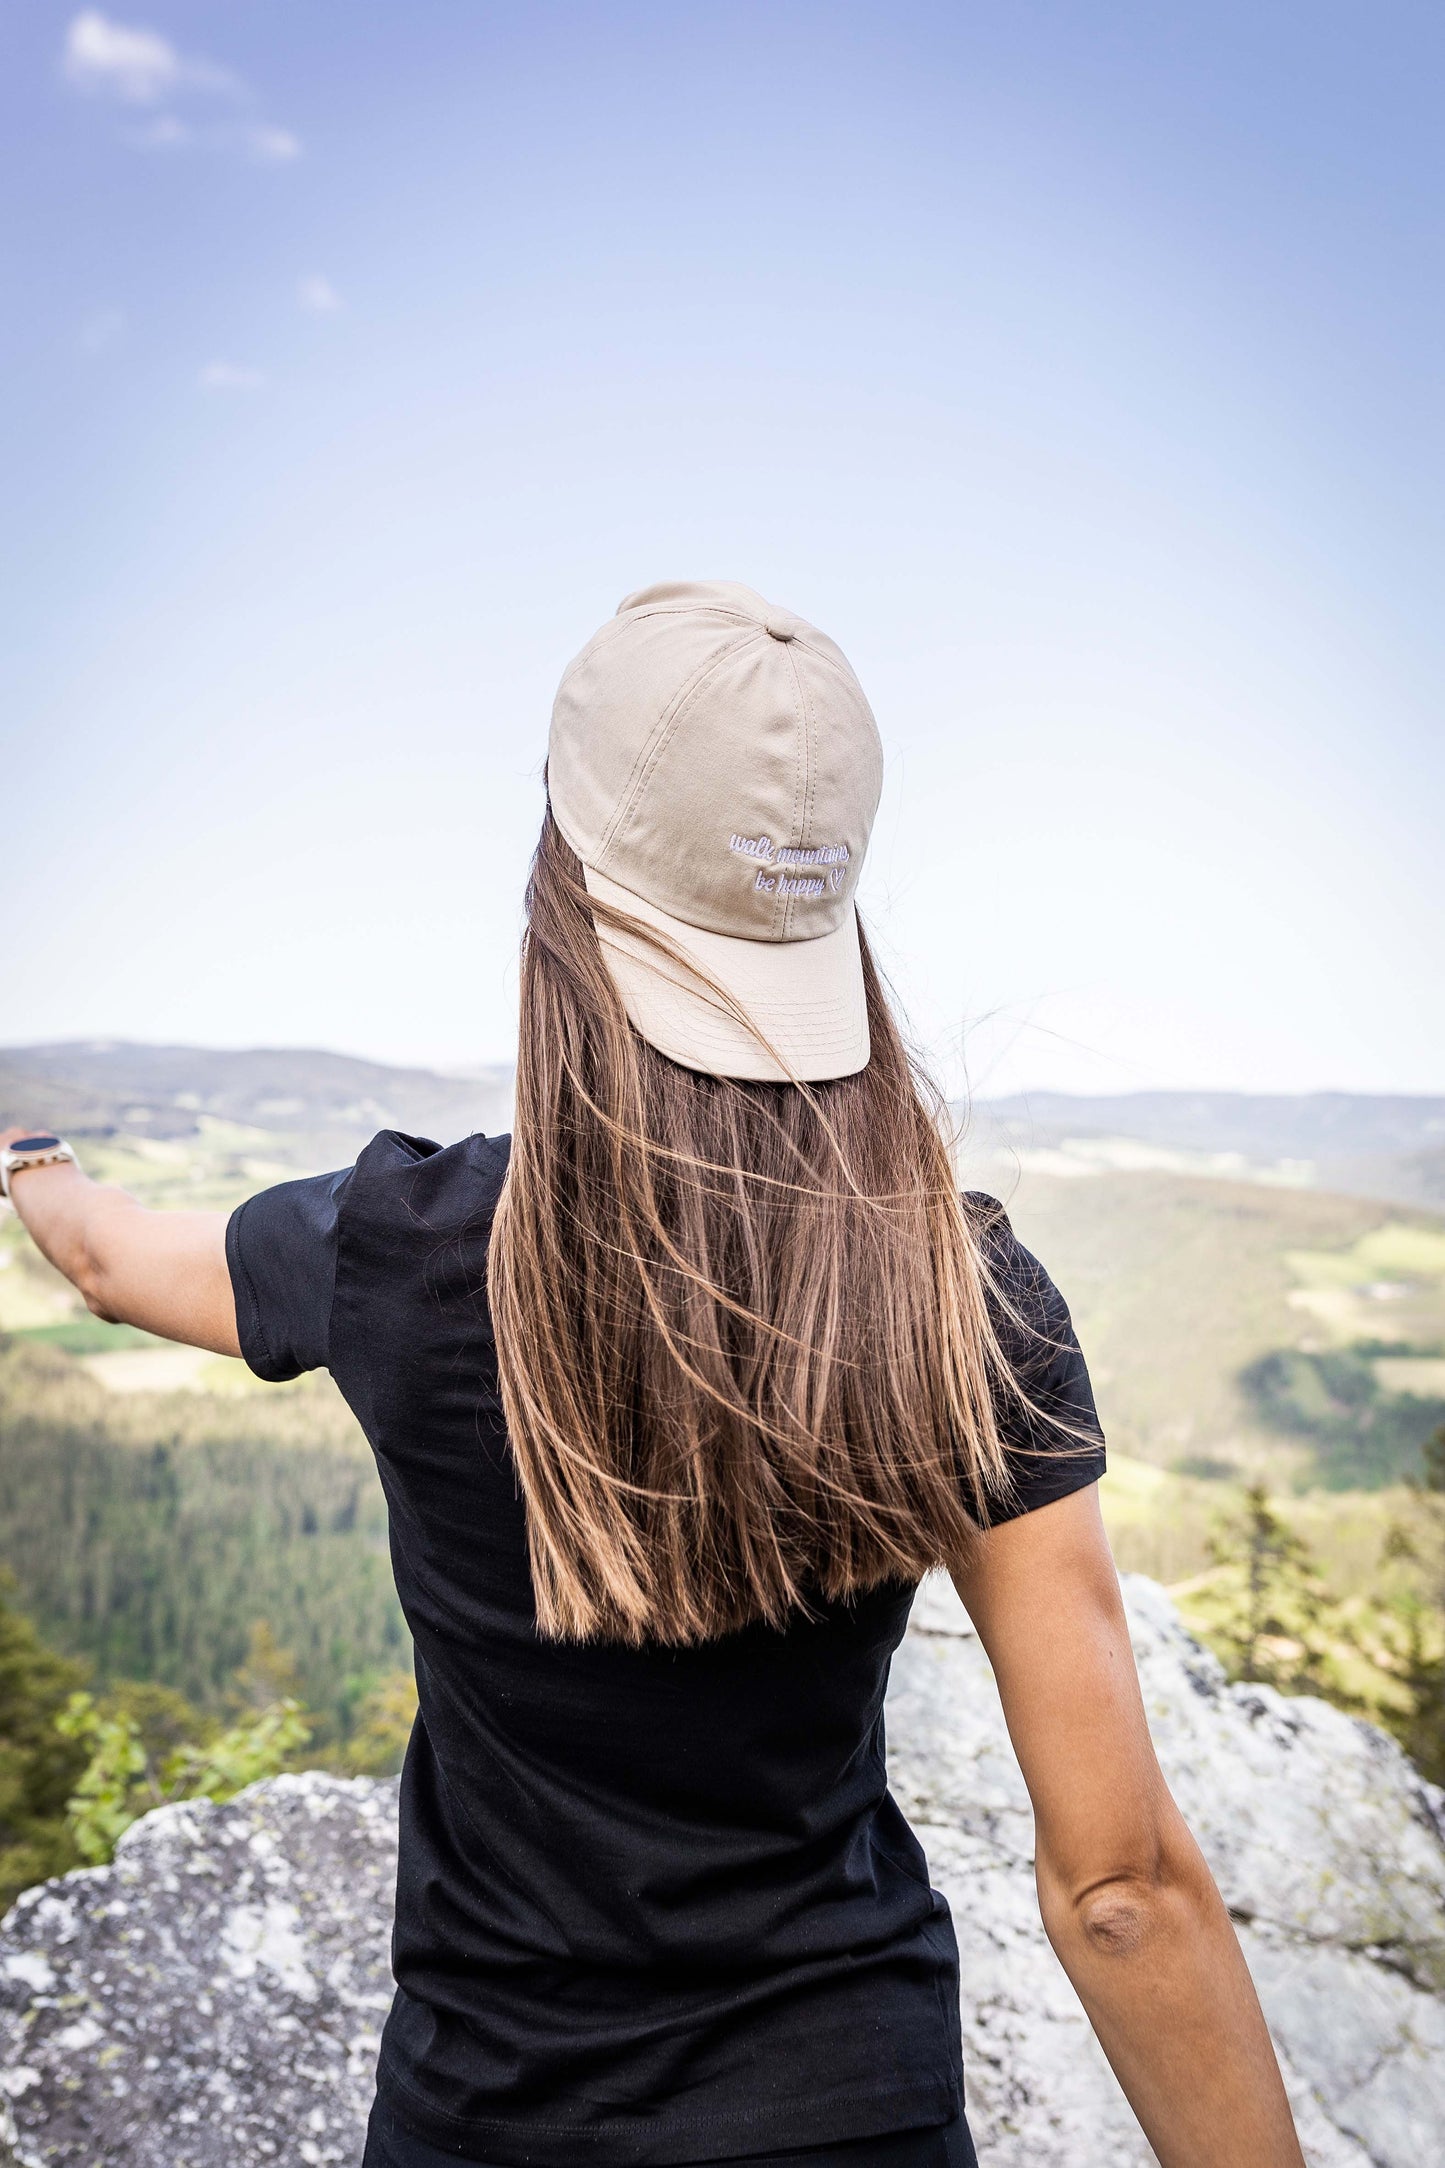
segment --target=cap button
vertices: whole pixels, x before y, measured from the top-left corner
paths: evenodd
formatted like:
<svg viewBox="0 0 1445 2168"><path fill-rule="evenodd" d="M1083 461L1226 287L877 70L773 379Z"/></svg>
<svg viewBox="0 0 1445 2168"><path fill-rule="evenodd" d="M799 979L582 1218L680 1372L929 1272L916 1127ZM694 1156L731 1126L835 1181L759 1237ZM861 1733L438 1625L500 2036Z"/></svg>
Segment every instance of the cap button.
<svg viewBox="0 0 1445 2168"><path fill-rule="evenodd" d="M764 619L764 629L772 638L785 642L793 640L796 636L795 620L775 614Z"/></svg>

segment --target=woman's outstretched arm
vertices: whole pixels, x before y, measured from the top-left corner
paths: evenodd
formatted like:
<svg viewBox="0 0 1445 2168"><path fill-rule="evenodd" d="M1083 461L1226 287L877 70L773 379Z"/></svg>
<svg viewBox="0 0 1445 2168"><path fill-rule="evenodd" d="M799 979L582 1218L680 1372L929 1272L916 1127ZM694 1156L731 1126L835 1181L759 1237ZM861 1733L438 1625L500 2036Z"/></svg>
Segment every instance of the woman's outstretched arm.
<svg viewBox="0 0 1445 2168"><path fill-rule="evenodd" d="M91 1311L108 1322L130 1323L161 1336L232 1356L240 1355L233 1294L225 1252L226 1214L215 1212L151 1211L117 1188L95 1183L75 1165L64 1163L19 1169L10 1177L13 1206L44 1255L78 1288ZM0 1146L11 1144L28 1132L12 1128L0 1132Z"/></svg>
<svg viewBox="0 0 1445 2168"><path fill-rule="evenodd" d="M1096 1485L991 1530L952 1576L994 1667L1009 1729L1035 1811L1037 1883L1042 1922L1162 2168L1302 2168L1302 2157L1272 2044L1234 1929L1208 1868L1164 1782L1149 1736L1119 1586L1099 1511Z"/></svg>

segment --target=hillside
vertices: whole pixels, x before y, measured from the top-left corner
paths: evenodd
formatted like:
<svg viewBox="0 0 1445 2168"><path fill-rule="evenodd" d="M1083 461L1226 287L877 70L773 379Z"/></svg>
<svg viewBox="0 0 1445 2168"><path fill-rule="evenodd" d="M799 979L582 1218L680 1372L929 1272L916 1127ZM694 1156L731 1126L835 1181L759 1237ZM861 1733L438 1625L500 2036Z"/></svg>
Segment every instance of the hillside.
<svg viewBox="0 0 1445 2168"><path fill-rule="evenodd" d="M1168 1091L1099 1096L1037 1093L981 1102L971 1112L975 1151L1013 1156L1027 1167L1061 1154L1065 1173L1108 1164L1156 1165L1186 1171L1310 1187L1445 1210L1445 1096L1337 1094L1265 1095Z"/></svg>
<svg viewBox="0 0 1445 2168"><path fill-rule="evenodd" d="M1026 1173L1012 1186L1011 1211L1020 1237L1041 1256L1070 1301L1112 1443L1128 1455L1185 1472L1222 1474L1239 1465L1267 1465L1279 1480L1375 1483L1396 1479L1414 1465L1414 1448L1445 1415L1445 1226L1433 1216L1327 1193L1150 1172L1067 1179ZM1362 1356L1365 1399L1350 1434L1341 1440L1324 1404L1314 1425L1292 1419L1257 1367L1281 1353L1329 1376L1329 1364L1357 1348L1398 1351ZM1389 1425L1404 1403L1404 1432Z"/></svg>
<svg viewBox="0 0 1445 2168"><path fill-rule="evenodd" d="M99 1041L0 1050L0 1123L50 1123L72 1136L201 1145L221 1133L246 1133L265 1157L297 1169L344 1165L377 1130L391 1126L447 1142L476 1130L501 1132L510 1120L511 1070L503 1065L459 1079L312 1050L216 1050Z"/></svg>
<svg viewBox="0 0 1445 2168"><path fill-rule="evenodd" d="M50 1122L80 1136L194 1142L224 1126L249 1132L289 1164L335 1164L381 1127L394 1126L447 1141L475 1129L502 1130L510 1118L511 1070L500 1064L460 1078L307 1049L222 1050L93 1041L0 1049L0 1122ZM1066 1175L1119 1167L1260 1181L1445 1209L1445 1097L1332 1093L1276 1095L1167 1091L1098 1096L1037 1093L976 1102L969 1113L970 1150L979 1160L999 1159L1004 1179L1053 1166Z"/></svg>

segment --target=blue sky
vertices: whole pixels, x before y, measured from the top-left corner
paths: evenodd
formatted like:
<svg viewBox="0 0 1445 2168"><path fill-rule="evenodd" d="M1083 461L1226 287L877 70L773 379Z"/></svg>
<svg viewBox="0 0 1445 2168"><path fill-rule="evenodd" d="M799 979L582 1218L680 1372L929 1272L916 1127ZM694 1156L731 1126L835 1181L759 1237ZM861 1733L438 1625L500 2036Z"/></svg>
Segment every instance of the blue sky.
<svg viewBox="0 0 1445 2168"><path fill-rule="evenodd" d="M973 1087L1445 1090L1440 398L1443 14L1433 5L1210 0L930 6L330 4L119 5L115 11L33 4L8 12L1 52L0 716L9 789L0 863L0 1042L105 1035L223 1044L302 1043L459 1066L510 1050L520 887L538 821L547 710L562 665L627 590L663 577L739 577L823 625L848 650L880 715L889 773L863 901L920 1038Z"/></svg>

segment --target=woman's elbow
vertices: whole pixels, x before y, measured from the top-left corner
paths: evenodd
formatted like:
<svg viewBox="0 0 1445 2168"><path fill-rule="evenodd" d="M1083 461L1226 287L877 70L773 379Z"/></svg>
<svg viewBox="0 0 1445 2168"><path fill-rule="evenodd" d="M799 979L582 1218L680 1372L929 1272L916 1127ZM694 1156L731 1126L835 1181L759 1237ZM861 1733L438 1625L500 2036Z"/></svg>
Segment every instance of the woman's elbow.
<svg viewBox="0 0 1445 2168"><path fill-rule="evenodd" d="M89 1311L100 1320L109 1323L117 1323L122 1321L115 1306L115 1297L103 1268L97 1260L88 1255L76 1263L71 1276Z"/></svg>
<svg viewBox="0 0 1445 2168"><path fill-rule="evenodd" d="M102 1227L98 1229L86 1229L75 1245L71 1255L62 1261L62 1267L92 1314L108 1323L122 1322L119 1292L112 1258L107 1254L109 1246L102 1239L106 1230Z"/></svg>
<svg viewBox="0 0 1445 2168"><path fill-rule="evenodd" d="M133 1264L137 1231L149 1216L124 1192L98 1187L90 1191L90 1210L74 1231L68 1255L58 1256L56 1260L80 1294L90 1312L107 1323L128 1322L122 1282L134 1278Z"/></svg>
<svg viewBox="0 0 1445 2168"><path fill-rule="evenodd" d="M1168 1931L1182 1903L1189 1902L1184 1892L1162 1880L1122 1877L1096 1886L1074 1902L1066 1931L1095 1957L1106 1959L1128 1959L1140 1955Z"/></svg>
<svg viewBox="0 0 1445 2168"><path fill-rule="evenodd" d="M1101 1963L1136 1960L1181 1933L1196 1928L1205 1917L1222 1905L1207 1867L1191 1838L1182 1843L1167 1845L1149 1863L1118 1868L1071 1887L1040 1875L1040 1905L1047 1933L1061 1955L1067 1946Z"/></svg>

